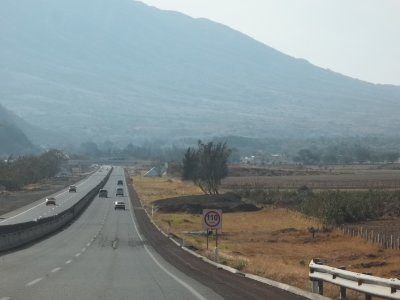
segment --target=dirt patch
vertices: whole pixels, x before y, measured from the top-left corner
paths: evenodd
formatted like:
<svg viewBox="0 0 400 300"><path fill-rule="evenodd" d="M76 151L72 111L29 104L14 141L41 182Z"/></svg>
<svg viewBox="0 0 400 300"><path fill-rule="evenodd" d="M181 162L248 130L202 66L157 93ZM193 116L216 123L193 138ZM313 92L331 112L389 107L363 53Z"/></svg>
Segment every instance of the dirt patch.
<svg viewBox="0 0 400 300"><path fill-rule="evenodd" d="M373 261L369 262L366 262L359 264L354 265L353 267L356 268L366 268L379 267L386 266L387 264L386 262L380 261Z"/></svg>
<svg viewBox="0 0 400 300"><path fill-rule="evenodd" d="M243 202L239 196L231 193L220 195L197 195L176 197L158 200L152 203L157 207L158 211L163 212L169 213L176 212L183 212L197 214L201 214L203 209L222 209L223 213L230 212L244 212L257 211L261 209L252 204L248 204Z"/></svg>

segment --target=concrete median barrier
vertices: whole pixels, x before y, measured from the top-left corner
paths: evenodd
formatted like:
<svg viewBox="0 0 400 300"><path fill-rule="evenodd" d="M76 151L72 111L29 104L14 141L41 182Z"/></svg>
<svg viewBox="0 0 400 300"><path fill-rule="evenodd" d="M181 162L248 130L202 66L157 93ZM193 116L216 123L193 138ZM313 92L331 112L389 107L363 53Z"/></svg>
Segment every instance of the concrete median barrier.
<svg viewBox="0 0 400 300"><path fill-rule="evenodd" d="M100 189L105 185L109 178L112 171L112 167L111 169L102 181L92 189L75 204L69 208L56 215L49 217L37 219L37 220L28 222L9 225L0 226L0 252L9 250L29 243L44 237L58 230L79 216L91 202L95 197Z"/></svg>

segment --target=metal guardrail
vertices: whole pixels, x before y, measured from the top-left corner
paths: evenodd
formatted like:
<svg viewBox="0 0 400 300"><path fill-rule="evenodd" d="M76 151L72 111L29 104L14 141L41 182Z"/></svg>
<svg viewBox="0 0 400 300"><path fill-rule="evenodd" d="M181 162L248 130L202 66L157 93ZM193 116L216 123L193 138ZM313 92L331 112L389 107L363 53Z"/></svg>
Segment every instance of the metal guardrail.
<svg viewBox="0 0 400 300"><path fill-rule="evenodd" d="M323 295L323 282L328 282L340 287L339 292L339 299L344 300L346 299L346 289L350 289L365 294L365 299L368 300L372 299L372 296L380 297L386 299L400 299L400 280L396 278L388 279L377 277L367 274L347 271L343 268L336 268L324 265L317 259L312 259L309 265L310 270L309 277L312 282L312 292Z"/></svg>

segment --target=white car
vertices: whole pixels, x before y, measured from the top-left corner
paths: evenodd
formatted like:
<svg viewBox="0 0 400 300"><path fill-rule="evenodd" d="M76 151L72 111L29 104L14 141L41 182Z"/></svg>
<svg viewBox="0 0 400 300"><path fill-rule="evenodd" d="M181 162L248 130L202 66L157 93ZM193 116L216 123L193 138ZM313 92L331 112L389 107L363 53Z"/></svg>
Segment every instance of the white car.
<svg viewBox="0 0 400 300"><path fill-rule="evenodd" d="M116 210L119 209L125 210L125 203L122 201L115 201L114 209Z"/></svg>
<svg viewBox="0 0 400 300"><path fill-rule="evenodd" d="M56 205L56 199L53 197L49 197L47 198L46 199L46 203L45 201L46 206L49 205Z"/></svg>
<svg viewBox="0 0 400 300"><path fill-rule="evenodd" d="M69 192L77 192L77 187L75 185L71 185L69 188Z"/></svg>

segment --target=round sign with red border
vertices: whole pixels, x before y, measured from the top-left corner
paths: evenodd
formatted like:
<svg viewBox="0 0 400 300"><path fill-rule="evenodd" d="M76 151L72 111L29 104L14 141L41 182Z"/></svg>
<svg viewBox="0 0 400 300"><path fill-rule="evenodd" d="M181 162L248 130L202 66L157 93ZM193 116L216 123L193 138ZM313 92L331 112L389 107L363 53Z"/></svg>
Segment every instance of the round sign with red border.
<svg viewBox="0 0 400 300"><path fill-rule="evenodd" d="M207 229L220 229L222 224L222 212L221 210L213 209L206 209L204 210L203 211L203 227Z"/></svg>

